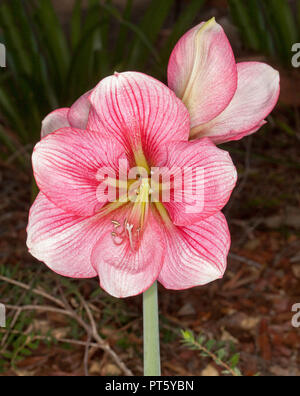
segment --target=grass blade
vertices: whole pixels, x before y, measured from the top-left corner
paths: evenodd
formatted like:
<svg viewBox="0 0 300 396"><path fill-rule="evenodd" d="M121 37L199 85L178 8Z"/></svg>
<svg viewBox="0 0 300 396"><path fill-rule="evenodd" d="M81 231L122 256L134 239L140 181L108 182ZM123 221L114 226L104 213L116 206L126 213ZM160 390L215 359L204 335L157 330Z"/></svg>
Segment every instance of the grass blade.
<svg viewBox="0 0 300 396"><path fill-rule="evenodd" d="M290 63L292 45L297 41L297 32L294 19L290 8L288 4L285 0L266 0L263 4L267 21L268 21L269 30L272 32L275 46L278 56L282 61L286 63Z"/></svg>
<svg viewBox="0 0 300 396"><path fill-rule="evenodd" d="M172 50L177 42L186 31L191 27L197 16L197 15L203 6L206 0L191 0L187 5L181 14L178 20L172 28L172 31L163 48L161 52L161 56L164 63L168 61Z"/></svg>
<svg viewBox="0 0 300 396"><path fill-rule="evenodd" d="M37 5L35 16L41 37L41 46L46 49L50 56L53 63L54 68L57 69L59 80L58 84L63 84L68 68L69 68L70 56L69 50L66 38L52 4L50 0L44 0Z"/></svg>
<svg viewBox="0 0 300 396"><path fill-rule="evenodd" d="M119 32L115 49L114 64L116 65L123 62L124 57L125 53L126 42L128 39L129 29L130 31L129 27L124 24L122 24L121 23ZM122 17L123 20L128 21L131 19L133 0L127 0L125 8Z"/></svg>
<svg viewBox="0 0 300 396"><path fill-rule="evenodd" d="M82 14L81 10L82 6L82 0L76 0L73 9L71 20L71 41L72 49L74 50L77 46L80 40L82 25Z"/></svg>
<svg viewBox="0 0 300 396"><path fill-rule="evenodd" d="M232 16L237 26L238 26L245 41L249 47L257 51L261 49L260 43L260 39L258 34L253 25L253 22L250 17L247 7L246 3L242 0L228 0L229 5Z"/></svg>
<svg viewBox="0 0 300 396"><path fill-rule="evenodd" d="M260 0L248 0L247 6L250 18L253 24L258 36L260 39L260 50L269 55L275 55L275 51L274 46L272 35L267 31L267 24L264 15Z"/></svg>
<svg viewBox="0 0 300 396"><path fill-rule="evenodd" d="M17 69L23 73L30 74L32 71L30 59L30 52L24 47L24 43L23 36L19 27L20 23L23 28L22 18L20 18L20 12L19 8L21 8L23 4L18 4L13 0L13 3L8 3L6 2L1 5L0 12L0 22L3 28L3 32L4 42L8 50L15 69Z"/></svg>
<svg viewBox="0 0 300 396"><path fill-rule="evenodd" d="M158 36L171 9L174 4L174 0L164 0L163 2L160 0L152 0L148 9L139 27L153 47ZM149 56L149 52L140 39L136 38L134 42L132 51L130 56L129 63L129 68L142 68L146 62Z"/></svg>

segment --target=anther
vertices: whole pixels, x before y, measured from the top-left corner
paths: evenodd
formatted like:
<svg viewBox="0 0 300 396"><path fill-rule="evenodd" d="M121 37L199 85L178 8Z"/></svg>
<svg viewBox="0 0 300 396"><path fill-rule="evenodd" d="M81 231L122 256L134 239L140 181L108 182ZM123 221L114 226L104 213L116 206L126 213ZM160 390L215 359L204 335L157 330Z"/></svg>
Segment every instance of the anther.
<svg viewBox="0 0 300 396"><path fill-rule="evenodd" d="M114 226L114 228L117 228L121 226L121 224L117 221L113 220L112 223Z"/></svg>

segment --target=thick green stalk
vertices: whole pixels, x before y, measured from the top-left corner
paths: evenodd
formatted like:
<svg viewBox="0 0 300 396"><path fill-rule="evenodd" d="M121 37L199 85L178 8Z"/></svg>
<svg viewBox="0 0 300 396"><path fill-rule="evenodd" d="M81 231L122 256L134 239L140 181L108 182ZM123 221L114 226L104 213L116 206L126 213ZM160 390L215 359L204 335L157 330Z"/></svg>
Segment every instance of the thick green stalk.
<svg viewBox="0 0 300 396"><path fill-rule="evenodd" d="M143 296L144 322L144 376L161 376L160 348L159 333L159 324L158 305L158 301L157 282L155 282L150 289L145 292Z"/></svg>

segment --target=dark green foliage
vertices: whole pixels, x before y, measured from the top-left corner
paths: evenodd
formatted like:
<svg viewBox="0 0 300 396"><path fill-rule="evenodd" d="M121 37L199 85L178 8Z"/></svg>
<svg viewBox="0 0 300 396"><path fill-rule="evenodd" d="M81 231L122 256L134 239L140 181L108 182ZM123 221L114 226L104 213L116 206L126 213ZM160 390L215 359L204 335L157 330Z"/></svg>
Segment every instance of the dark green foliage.
<svg viewBox="0 0 300 396"><path fill-rule="evenodd" d="M290 65L292 56L291 50L293 44L300 41L300 31L297 27L299 24L299 12L300 8L298 0L298 22L297 19L297 7L296 2L289 2L286 0L228 0L232 17L234 21L239 28L242 36L247 47L251 49L273 57L286 65Z"/></svg>

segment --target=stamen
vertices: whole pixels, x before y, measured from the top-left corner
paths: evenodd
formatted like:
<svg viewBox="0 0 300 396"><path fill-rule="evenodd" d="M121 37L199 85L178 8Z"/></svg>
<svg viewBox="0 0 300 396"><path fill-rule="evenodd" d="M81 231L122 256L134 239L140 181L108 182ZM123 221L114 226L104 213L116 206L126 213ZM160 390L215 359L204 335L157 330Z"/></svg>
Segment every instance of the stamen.
<svg viewBox="0 0 300 396"><path fill-rule="evenodd" d="M113 232L111 233L111 234L113 241L113 242L116 246L120 246L124 241L125 237L122 235L124 235L124 231L119 232L121 233ZM114 229L118 229L121 225L118 221L113 220L112 223L114 227Z"/></svg>
<svg viewBox="0 0 300 396"><path fill-rule="evenodd" d="M133 236L132 231L134 227L134 225L132 224L127 223L127 220L126 223L126 230L128 234L130 245L133 251L134 249L133 240Z"/></svg>
<svg viewBox="0 0 300 396"><path fill-rule="evenodd" d="M130 247L133 251L137 251L139 247L142 236L142 232L147 219L149 207L149 196L152 190L151 190L148 179L143 179L139 188L135 192L137 196L129 215L125 220L123 225L118 221L112 219L113 231L111 234L113 239L114 244L118 246L127 241L129 242Z"/></svg>
<svg viewBox="0 0 300 396"><path fill-rule="evenodd" d="M113 220L112 223L114 226L114 228L118 228L122 225L117 221Z"/></svg>

